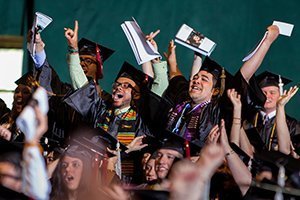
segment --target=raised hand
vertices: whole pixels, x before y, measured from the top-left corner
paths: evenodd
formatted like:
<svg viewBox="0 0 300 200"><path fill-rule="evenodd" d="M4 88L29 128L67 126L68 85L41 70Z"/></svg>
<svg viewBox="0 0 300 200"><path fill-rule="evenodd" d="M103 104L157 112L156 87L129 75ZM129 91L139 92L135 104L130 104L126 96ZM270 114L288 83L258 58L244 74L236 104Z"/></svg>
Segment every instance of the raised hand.
<svg viewBox="0 0 300 200"><path fill-rule="evenodd" d="M299 88L296 86L292 86L294 87L289 87L291 88L287 91L285 90L282 96L281 95L277 102L277 106L285 106L289 101L297 92Z"/></svg>
<svg viewBox="0 0 300 200"><path fill-rule="evenodd" d="M152 44L156 51L158 51L158 47L157 44L154 39L160 32L160 30L155 31L154 33L152 32L148 35L146 35L146 39Z"/></svg>
<svg viewBox="0 0 300 200"><path fill-rule="evenodd" d="M2 138L8 141L10 141L12 134L5 126L1 125L0 128L0 138Z"/></svg>
<svg viewBox="0 0 300 200"><path fill-rule="evenodd" d="M241 106L241 95L236 92L235 89L228 89L227 91L227 95L229 99L230 99L232 103L235 108L240 108Z"/></svg>
<svg viewBox="0 0 300 200"><path fill-rule="evenodd" d="M172 39L169 43L168 50L167 54L165 51L164 54L164 55L171 69L173 67L175 68L177 67L176 52L175 50L176 46L175 44L174 46L174 42Z"/></svg>
<svg viewBox="0 0 300 200"><path fill-rule="evenodd" d="M211 130L209 134L206 142L209 143L211 143L216 144L219 138L220 134L219 126L217 125L215 125Z"/></svg>
<svg viewBox="0 0 300 200"><path fill-rule="evenodd" d="M147 137L143 135L144 136L139 136L135 138L134 139L129 145L127 145L128 150L127 148L126 152L128 153L133 151L137 151L142 149L147 146L149 145L147 144L143 144L143 138Z"/></svg>
<svg viewBox="0 0 300 200"><path fill-rule="evenodd" d="M225 122L222 118L220 128L220 137L219 142L220 140L220 145L221 145L224 151L224 152L228 152L231 148L229 144L229 143L225 127Z"/></svg>
<svg viewBox="0 0 300 200"><path fill-rule="evenodd" d="M68 46L74 49L78 49L78 29L79 29L78 25L78 21L76 20L75 19L74 30L70 28L64 28L65 32L65 36L67 40Z"/></svg>
<svg viewBox="0 0 300 200"><path fill-rule="evenodd" d="M268 32L268 34L266 40L267 41L269 41L271 43L277 38L279 34L279 30L278 26L274 25L272 25L267 28Z"/></svg>
<svg viewBox="0 0 300 200"><path fill-rule="evenodd" d="M36 50L34 51L39 52L41 52L44 48L45 47L45 43L43 41L39 32L37 30L36 32L35 38ZM27 43L30 43L31 42L33 33L31 29L30 29L27 34Z"/></svg>

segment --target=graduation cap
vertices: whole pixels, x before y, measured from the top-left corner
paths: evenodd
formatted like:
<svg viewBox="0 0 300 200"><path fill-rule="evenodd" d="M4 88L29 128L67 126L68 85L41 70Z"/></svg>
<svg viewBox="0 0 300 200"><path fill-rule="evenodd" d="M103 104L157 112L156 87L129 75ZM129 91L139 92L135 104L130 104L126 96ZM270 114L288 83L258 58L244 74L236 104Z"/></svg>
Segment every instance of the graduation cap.
<svg viewBox="0 0 300 200"><path fill-rule="evenodd" d="M26 200L31 199L27 196L26 196L22 193L17 192L8 188L4 186L0 185L0 200L4 200L8 199L13 200Z"/></svg>
<svg viewBox="0 0 300 200"><path fill-rule="evenodd" d="M117 139L101 128L99 127L100 128L93 129L89 129L85 128L84 133L85 133L83 137L75 138L73 140L76 144L80 145L85 148L101 156L102 157L107 157L115 156L107 151L107 147L108 148L112 150L115 150L117 145ZM124 144L120 143L120 149L123 151L127 150L127 148Z"/></svg>
<svg viewBox="0 0 300 200"><path fill-rule="evenodd" d="M169 149L174 150L180 153L184 156L187 157L197 155L199 154L201 147L195 143L188 141L182 137L170 131L166 130L164 131L163 131L161 139L160 138L161 144L160 149Z"/></svg>
<svg viewBox="0 0 300 200"><path fill-rule="evenodd" d="M21 153L23 150L23 143L13 142L8 141L2 138L0 138L0 155L5 153L12 152L16 152Z"/></svg>
<svg viewBox="0 0 300 200"><path fill-rule="evenodd" d="M134 189L128 189L127 191L129 192L131 197L136 200L168 200L170 195L169 191L161 190L152 190Z"/></svg>
<svg viewBox="0 0 300 200"><path fill-rule="evenodd" d="M96 77L97 79L101 79L103 76L103 62L109 58L114 52L114 50L108 48L89 40L85 38L83 38L78 42L79 50L79 54L82 55L89 55L95 57L97 62L97 72Z"/></svg>
<svg viewBox="0 0 300 200"><path fill-rule="evenodd" d="M28 72L26 73L17 80L16 79L15 84L19 85L23 84L21 85L25 85L33 89L37 88L39 85L38 81L35 78L32 73L33 72Z"/></svg>
<svg viewBox="0 0 300 200"><path fill-rule="evenodd" d="M293 81L291 81L291 80L281 76L277 74L272 73L268 71L266 71L256 76L256 79L260 88L266 87L269 86L274 86L279 87L280 79L281 79L282 84L286 85L287 84Z"/></svg>
<svg viewBox="0 0 300 200"><path fill-rule="evenodd" d="M252 181L251 186L249 190L246 195L243 199L249 200L256 199L274 199L276 192L281 191L283 195L283 199L299 199L300 195L300 190L295 188L289 187L282 187L278 186L278 184L274 182L263 180L265 181L261 182Z"/></svg>
<svg viewBox="0 0 300 200"><path fill-rule="evenodd" d="M91 163L93 157L91 152L84 146L80 144L73 143L67 147L62 155L62 157L67 156L78 158L84 162L82 163Z"/></svg>
<svg viewBox="0 0 300 200"><path fill-rule="evenodd" d="M229 83L233 76L220 65L216 62L207 56L206 56L202 64L200 71L205 71L213 75L213 76L217 82L215 86L215 87L220 89L220 95L222 95L225 89Z"/></svg>
<svg viewBox="0 0 300 200"><path fill-rule="evenodd" d="M153 81L153 78L144 73L140 70L137 69L133 66L127 62L124 62L115 80L116 81L121 77L128 78L135 82L138 88L134 88L138 91L141 91L142 88L146 88L145 87L150 89L152 85Z"/></svg>
<svg viewBox="0 0 300 200"><path fill-rule="evenodd" d="M268 167L273 171L277 173L278 171L278 165L280 164L284 166L286 170L286 174L290 175L291 174L294 172L299 171L300 161L300 160L296 159L289 155L284 154L278 151L261 151L263 152L255 153L254 155L254 159L260 163L259 165L263 168L266 167Z"/></svg>

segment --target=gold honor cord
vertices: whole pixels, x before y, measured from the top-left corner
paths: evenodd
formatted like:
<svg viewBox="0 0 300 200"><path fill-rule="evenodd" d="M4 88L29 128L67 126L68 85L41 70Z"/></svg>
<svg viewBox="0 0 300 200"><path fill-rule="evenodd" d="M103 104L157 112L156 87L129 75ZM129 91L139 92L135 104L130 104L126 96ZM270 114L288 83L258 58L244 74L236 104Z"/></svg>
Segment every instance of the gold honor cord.
<svg viewBox="0 0 300 200"><path fill-rule="evenodd" d="M271 134L269 140L270 141L268 146L268 150L270 151L272 146L272 141L273 143L274 136L276 125L276 124L275 122L272 128ZM257 127L258 116L259 114L258 112L255 117L254 126L255 127Z"/></svg>

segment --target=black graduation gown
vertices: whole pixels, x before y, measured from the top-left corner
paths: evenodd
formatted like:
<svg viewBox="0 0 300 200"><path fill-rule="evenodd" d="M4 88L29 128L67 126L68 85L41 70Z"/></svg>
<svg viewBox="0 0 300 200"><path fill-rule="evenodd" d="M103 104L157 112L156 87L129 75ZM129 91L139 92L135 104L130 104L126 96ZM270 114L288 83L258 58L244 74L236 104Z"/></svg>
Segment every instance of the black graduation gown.
<svg viewBox="0 0 300 200"><path fill-rule="evenodd" d="M213 126L219 124L222 117L225 121L226 128L229 132L232 122L232 105L226 94L226 90L230 88L235 88L242 96L241 100L243 105L248 103L252 99L257 99L257 97L253 91L255 91L252 86L247 83L239 71L238 71L234 77L231 76L227 82L226 80L226 85L225 90L222 96L214 97L212 98L211 102L207 104L203 107L199 116L198 124L196 125L197 129L197 133L194 137L193 143L203 146L209 133ZM164 97L170 105L176 106L184 101L191 102L191 100L188 93L189 83L183 76L177 76L170 80L169 85L164 95ZM253 101L251 104L254 108L261 107L263 101L259 97L258 100ZM176 123L176 119L174 124L167 124L167 129L172 130ZM186 119L182 123L188 124L190 119L194 118L185 117ZM251 107L250 107L242 113L242 117L247 115L245 113L250 111Z"/></svg>
<svg viewBox="0 0 300 200"><path fill-rule="evenodd" d="M44 136L48 138L49 142L52 146L50 148L58 146L65 146L66 143L68 143L70 135L69 133L79 124L81 124L81 118L79 114L78 114L72 109L63 102L63 97L73 91L72 85L62 82L57 74L53 68L49 64L46 60L42 66L37 70L37 77L40 85L46 89L50 95L49 100L48 125L49 127L47 132Z"/></svg>
<svg viewBox="0 0 300 200"><path fill-rule="evenodd" d="M278 145L277 132L275 123L276 119L276 115L264 123L263 122L263 118L261 114L257 113L258 115L256 124L258 125L256 127L262 140L265 143L265 147L269 150L275 150ZM286 116L286 120L287 124L293 144L296 148L299 144L299 141L294 140L295 137L300 134L300 122L295 119L287 115ZM253 122L254 124L255 119L254 118Z"/></svg>

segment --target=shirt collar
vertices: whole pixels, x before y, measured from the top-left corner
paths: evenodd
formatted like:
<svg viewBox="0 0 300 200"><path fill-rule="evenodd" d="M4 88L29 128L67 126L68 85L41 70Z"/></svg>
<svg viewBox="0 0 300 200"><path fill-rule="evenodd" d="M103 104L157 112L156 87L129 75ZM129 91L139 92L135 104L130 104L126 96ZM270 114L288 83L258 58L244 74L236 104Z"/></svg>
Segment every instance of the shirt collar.
<svg viewBox="0 0 300 200"><path fill-rule="evenodd" d="M263 111L260 112L264 119L265 116L269 119L273 118L276 114L276 110L273 111L268 114L267 114Z"/></svg>
<svg viewBox="0 0 300 200"><path fill-rule="evenodd" d="M115 109L114 112L115 117L116 116L124 113L128 111L130 107L129 105L128 107L127 107L120 109Z"/></svg>

